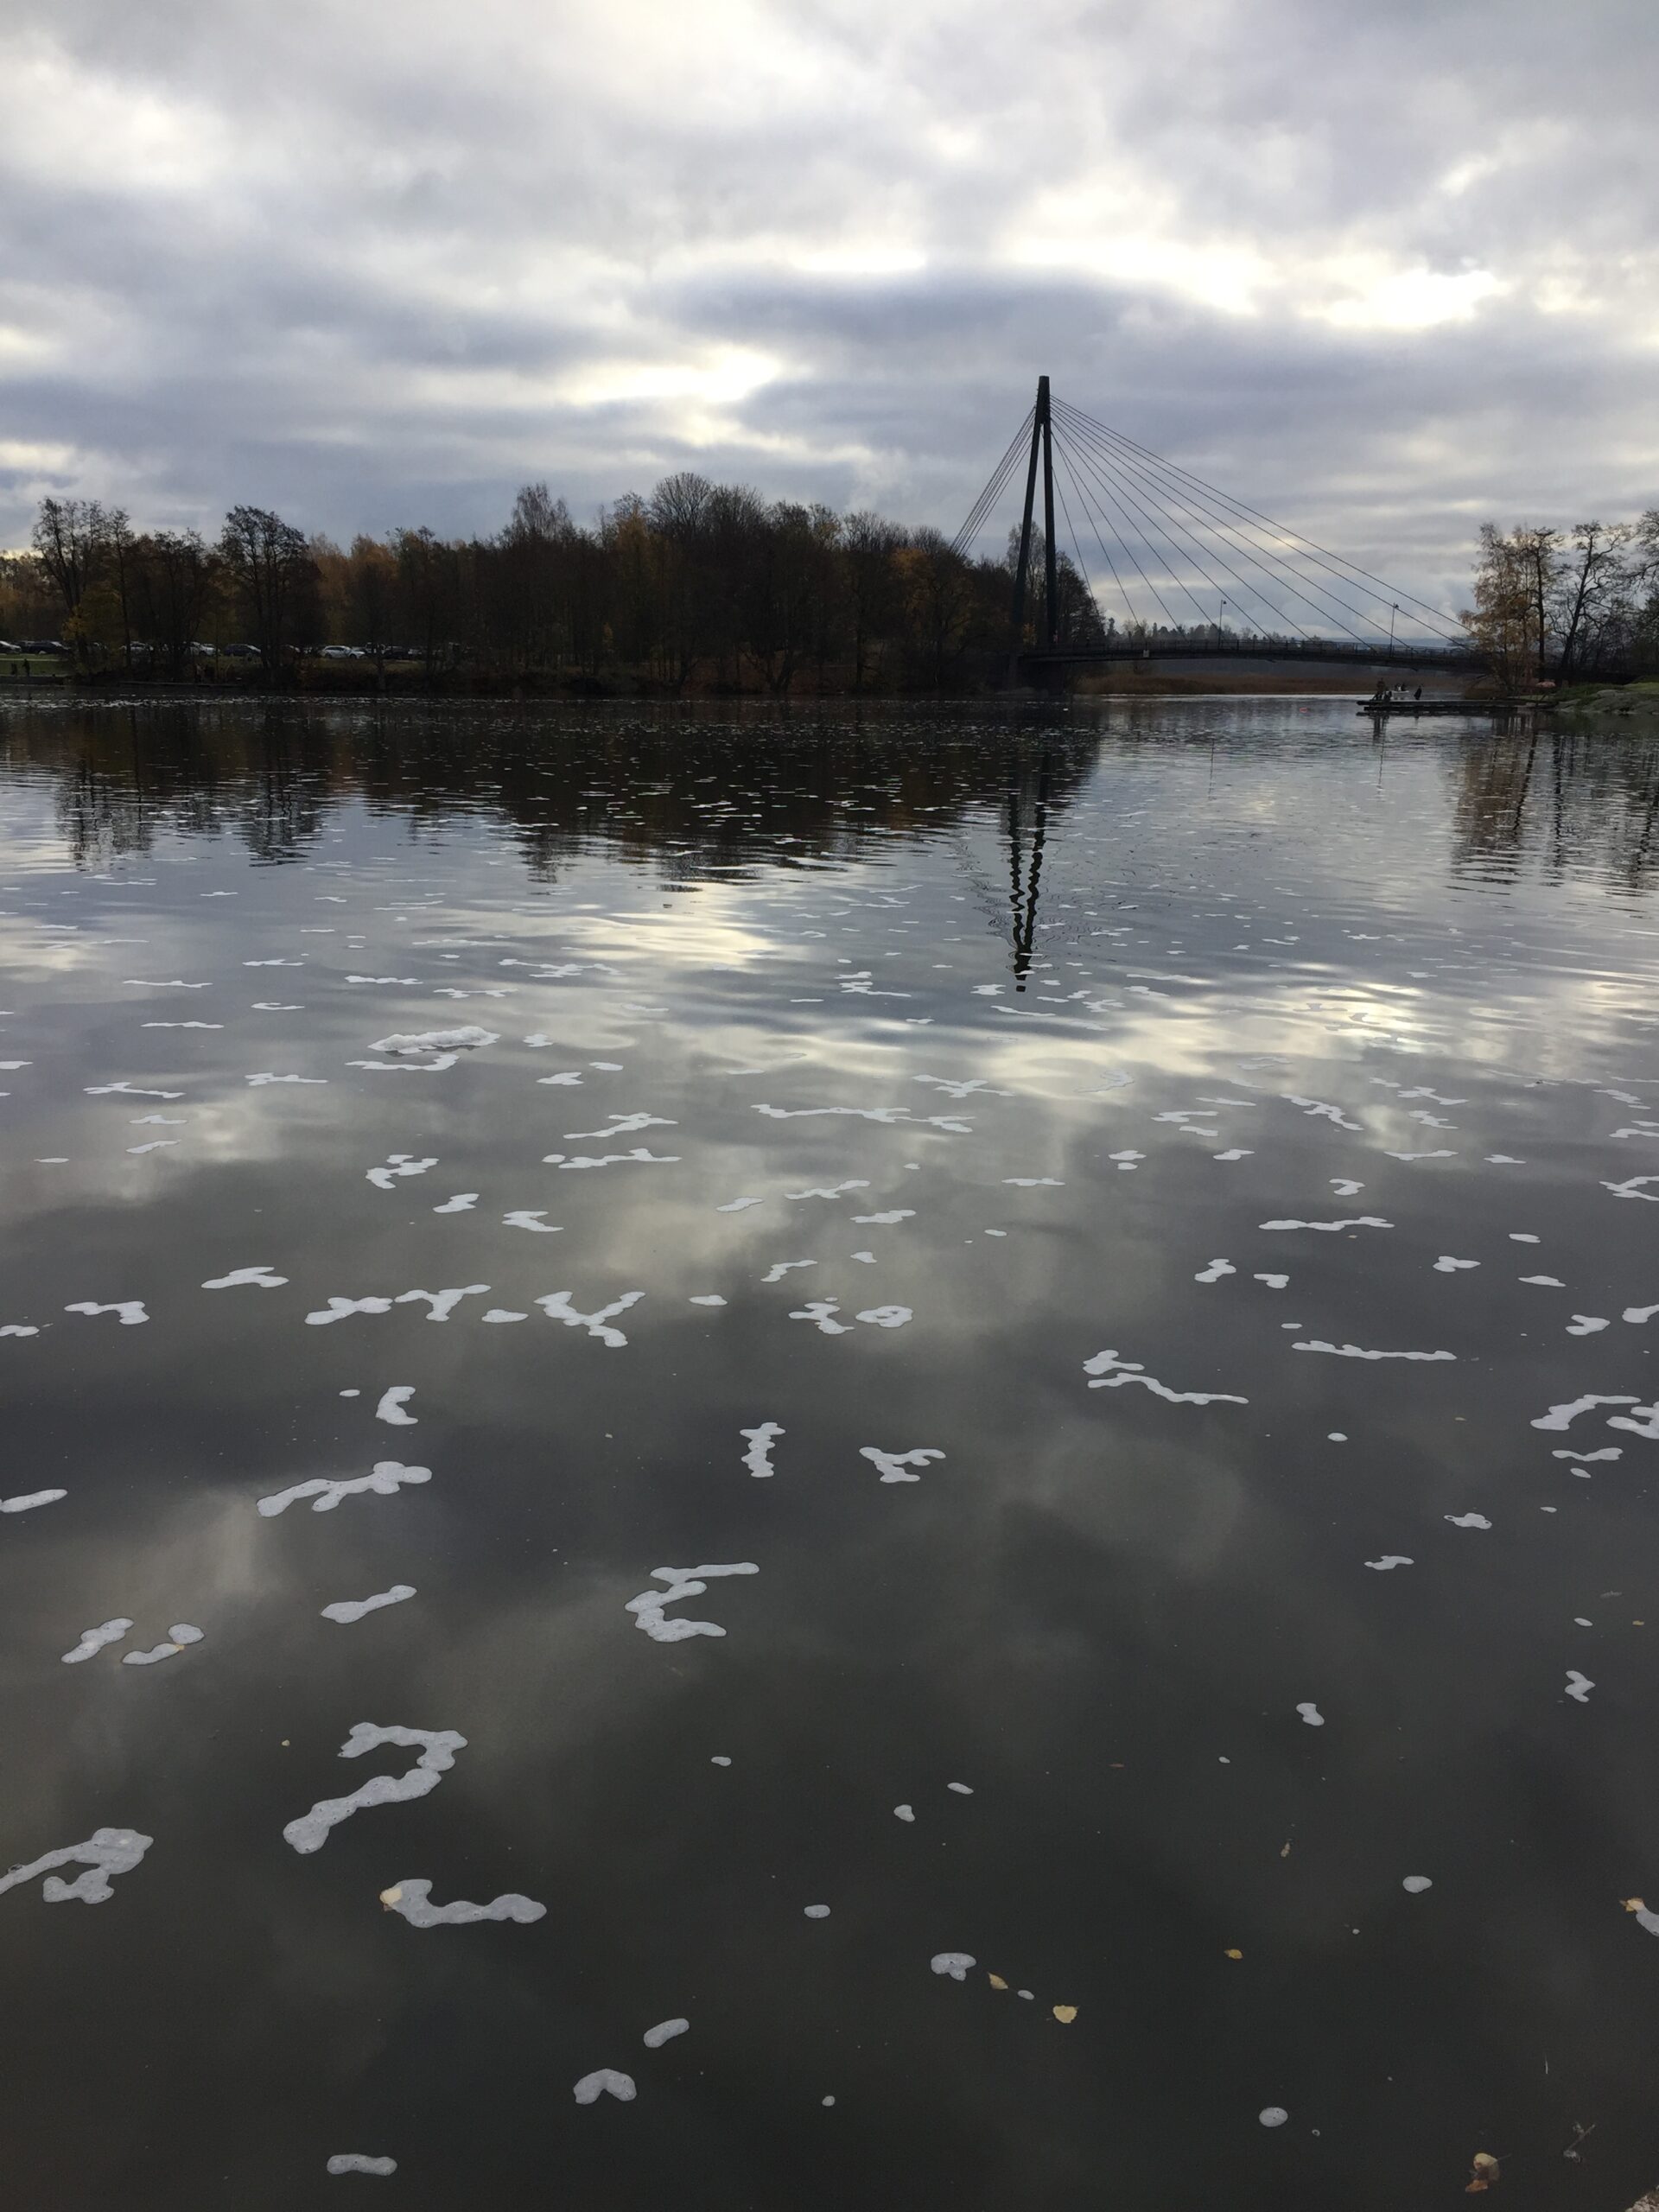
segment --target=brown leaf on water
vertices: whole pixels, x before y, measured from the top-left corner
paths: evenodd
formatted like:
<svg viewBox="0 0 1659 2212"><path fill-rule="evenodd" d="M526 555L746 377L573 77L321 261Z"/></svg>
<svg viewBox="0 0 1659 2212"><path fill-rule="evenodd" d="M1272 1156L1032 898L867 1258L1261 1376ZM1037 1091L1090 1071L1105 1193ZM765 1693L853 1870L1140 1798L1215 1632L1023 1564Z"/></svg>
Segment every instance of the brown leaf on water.
<svg viewBox="0 0 1659 2212"><path fill-rule="evenodd" d="M1243 1950L1236 1948L1228 1948L1224 1955L1230 1961L1241 1961L1243 1956Z"/></svg>
<svg viewBox="0 0 1659 2212"><path fill-rule="evenodd" d="M1645 1910L1644 1901L1640 1897L1629 1897L1620 1901L1624 1910L1628 1912L1634 1913Z"/></svg>
<svg viewBox="0 0 1659 2212"><path fill-rule="evenodd" d="M385 1908L391 1909L402 1901L403 1891L400 1884L389 1888L379 1893L379 1900Z"/></svg>
<svg viewBox="0 0 1659 2212"><path fill-rule="evenodd" d="M1003 1978L994 1973L990 1973L988 1976L990 1986L995 1989L1006 1991L1009 1986Z"/></svg>
<svg viewBox="0 0 1659 2212"><path fill-rule="evenodd" d="M1052 2009L1053 2017L1062 2024L1070 2024L1077 2018L1077 2009L1075 2005L1057 2005Z"/></svg>

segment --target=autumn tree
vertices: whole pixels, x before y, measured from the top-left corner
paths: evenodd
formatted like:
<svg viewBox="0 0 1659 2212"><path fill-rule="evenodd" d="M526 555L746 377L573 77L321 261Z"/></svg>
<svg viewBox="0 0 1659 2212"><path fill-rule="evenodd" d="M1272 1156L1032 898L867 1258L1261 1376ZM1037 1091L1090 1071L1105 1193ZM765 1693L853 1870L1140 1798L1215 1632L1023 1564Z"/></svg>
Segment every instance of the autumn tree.
<svg viewBox="0 0 1659 2212"><path fill-rule="evenodd" d="M226 514L218 548L226 586L245 619L261 652L267 677L276 683L284 679L286 650L296 642L299 616L312 612L317 575L304 534L271 512L241 505Z"/></svg>

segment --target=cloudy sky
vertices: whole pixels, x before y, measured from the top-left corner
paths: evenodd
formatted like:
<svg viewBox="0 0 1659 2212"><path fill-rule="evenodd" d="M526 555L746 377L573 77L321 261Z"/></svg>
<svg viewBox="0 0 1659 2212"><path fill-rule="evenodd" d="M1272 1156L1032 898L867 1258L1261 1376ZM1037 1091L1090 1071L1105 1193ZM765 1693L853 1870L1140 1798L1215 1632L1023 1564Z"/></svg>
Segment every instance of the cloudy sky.
<svg viewBox="0 0 1659 2212"><path fill-rule="evenodd" d="M0 543L19 543L43 492L81 492L124 503L140 524L214 524L227 503L249 499L338 537L424 521L448 533L498 528L520 481L544 477L579 516L678 467L956 528L1047 369L1058 395L1443 604L1457 604L1480 519L1606 518L1659 503L1659 9L1643 0L0 0L6 73L0 153Z"/></svg>

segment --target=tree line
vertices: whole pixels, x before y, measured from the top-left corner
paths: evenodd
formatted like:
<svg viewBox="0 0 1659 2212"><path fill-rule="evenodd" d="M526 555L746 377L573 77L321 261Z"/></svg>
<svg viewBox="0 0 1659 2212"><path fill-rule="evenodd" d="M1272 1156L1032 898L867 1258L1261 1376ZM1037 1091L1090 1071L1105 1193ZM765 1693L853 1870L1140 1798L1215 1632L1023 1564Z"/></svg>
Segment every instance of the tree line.
<svg viewBox="0 0 1659 2212"><path fill-rule="evenodd" d="M1546 674L1563 684L1659 670L1659 509L1649 509L1637 521L1608 524L1591 520L1566 530L1528 524L1505 532L1491 522L1482 528L1474 582L1474 604L1461 619L1505 689L1523 689Z"/></svg>
<svg viewBox="0 0 1659 2212"><path fill-rule="evenodd" d="M215 541L191 530L136 531L124 511L78 498L42 499L29 549L0 564L0 637L59 637L83 670L203 681L226 664L201 647L238 648L262 684L301 682L309 658L330 645L362 649L367 680L385 687L387 664L416 662L420 679L632 687L678 696L692 690L940 690L961 681L976 657L1008 652L1014 558L964 557L936 529L902 527L874 513L762 499L755 492L683 471L663 480L649 497L626 495L583 527L542 483L524 486L498 535L444 539L424 527L355 537L347 550L252 505L231 509ZM1063 553L1057 557L1056 630L1067 644L1103 641L1109 630L1082 576ZM1044 635L1046 589L1040 542L1026 601L1027 640Z"/></svg>

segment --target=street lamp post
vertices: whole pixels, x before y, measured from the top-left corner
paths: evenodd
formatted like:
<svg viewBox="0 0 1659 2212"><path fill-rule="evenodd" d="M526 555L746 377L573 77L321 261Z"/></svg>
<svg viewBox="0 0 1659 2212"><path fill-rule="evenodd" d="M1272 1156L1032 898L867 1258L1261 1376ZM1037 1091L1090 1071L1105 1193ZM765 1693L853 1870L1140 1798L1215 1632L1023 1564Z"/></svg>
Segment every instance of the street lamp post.
<svg viewBox="0 0 1659 2212"><path fill-rule="evenodd" d="M1389 651L1389 658L1391 663L1394 657L1395 620L1399 611L1398 603L1391 604Z"/></svg>

